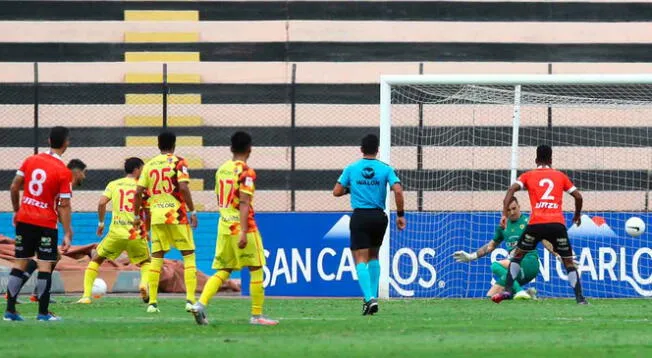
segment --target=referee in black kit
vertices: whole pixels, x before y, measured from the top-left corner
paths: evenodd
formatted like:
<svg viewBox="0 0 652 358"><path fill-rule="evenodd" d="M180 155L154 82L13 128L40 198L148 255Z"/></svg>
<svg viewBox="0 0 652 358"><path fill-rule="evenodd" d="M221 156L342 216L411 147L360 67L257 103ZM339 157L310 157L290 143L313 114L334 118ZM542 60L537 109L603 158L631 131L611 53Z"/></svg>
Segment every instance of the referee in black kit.
<svg viewBox="0 0 652 358"><path fill-rule="evenodd" d="M404 216L404 202L402 186L393 168L389 165L376 159L379 147L379 140L376 135L370 134L362 139L361 149L363 158L347 166L338 180L333 190L333 196L339 197L350 193L353 212L350 223L350 240L351 248L356 265L358 280L364 297L362 315L376 314L379 310L377 300L380 275L380 267L378 256L388 224L388 218L384 211L388 184L394 192L397 210L397 228L402 231L406 226L406 220Z"/></svg>

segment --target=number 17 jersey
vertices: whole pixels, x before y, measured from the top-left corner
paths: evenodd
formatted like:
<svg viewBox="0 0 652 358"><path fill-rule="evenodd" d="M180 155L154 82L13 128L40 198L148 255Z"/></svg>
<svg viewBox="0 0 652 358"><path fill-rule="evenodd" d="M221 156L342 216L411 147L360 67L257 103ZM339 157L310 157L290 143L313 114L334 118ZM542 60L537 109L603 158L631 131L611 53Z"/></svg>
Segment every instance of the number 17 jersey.
<svg viewBox="0 0 652 358"><path fill-rule="evenodd" d="M255 189L256 172L244 162L229 160L222 165L216 172L216 191L220 216L219 227L222 234L227 234L236 235L240 233L240 192L251 195L250 207L248 221L248 232L255 232L257 229L254 217L253 200Z"/></svg>

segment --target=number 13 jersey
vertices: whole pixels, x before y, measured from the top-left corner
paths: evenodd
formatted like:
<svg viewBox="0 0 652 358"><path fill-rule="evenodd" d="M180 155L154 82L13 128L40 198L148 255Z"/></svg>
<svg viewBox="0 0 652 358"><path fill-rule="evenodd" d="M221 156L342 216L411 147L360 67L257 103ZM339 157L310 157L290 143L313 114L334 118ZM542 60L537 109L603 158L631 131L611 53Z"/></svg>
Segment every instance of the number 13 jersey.
<svg viewBox="0 0 652 358"><path fill-rule="evenodd" d="M135 217L133 204L137 186L137 181L135 178L125 177L110 182L105 189L103 195L112 201L112 219L108 234L115 235L115 237L133 240L140 237L146 237L146 230L144 222L143 222L139 231L136 231L133 227L133 222ZM146 194L143 200L143 208L140 213L142 218L147 204Z"/></svg>
<svg viewBox="0 0 652 358"><path fill-rule="evenodd" d="M72 174L58 155L53 153L41 153L27 158L22 164L16 175L24 177L23 194L19 209L16 215L16 221L41 227L57 229L58 215L56 211L59 199L70 199L72 195Z"/></svg>
<svg viewBox="0 0 652 358"><path fill-rule="evenodd" d="M547 167L541 167L524 173L515 182L528 192L532 210L528 224L558 223L565 225L562 209L563 197L563 192L571 193L577 190L569 178L563 172Z"/></svg>
<svg viewBox="0 0 652 358"><path fill-rule="evenodd" d="M216 191L220 216L220 229L223 234L228 234L235 235L240 233L240 193L245 193L251 195L250 207L248 221L248 232L255 232L257 229L254 217L253 200L255 189L256 173L252 168L248 167L245 162L229 160L222 165L216 172Z"/></svg>
<svg viewBox="0 0 652 358"><path fill-rule="evenodd" d="M187 164L184 159L173 154L160 154L146 163L138 181L138 186L144 187L149 195L149 201L148 199L152 225L163 224L188 224L187 208L179 189L179 183L190 181Z"/></svg>

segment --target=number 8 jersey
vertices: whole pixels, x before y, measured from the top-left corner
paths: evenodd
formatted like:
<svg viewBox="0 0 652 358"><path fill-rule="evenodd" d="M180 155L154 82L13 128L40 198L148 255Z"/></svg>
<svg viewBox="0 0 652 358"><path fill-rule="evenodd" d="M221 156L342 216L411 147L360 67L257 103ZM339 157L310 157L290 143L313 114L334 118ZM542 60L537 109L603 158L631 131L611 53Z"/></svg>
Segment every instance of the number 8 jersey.
<svg viewBox="0 0 652 358"><path fill-rule="evenodd" d="M152 225L163 224L188 224L187 209L186 205L179 190L179 183L190 181L187 164L184 159L173 154L161 154L148 161L145 165L138 181L138 186L144 187L149 195L149 206Z"/></svg>
<svg viewBox="0 0 652 358"><path fill-rule="evenodd" d="M216 172L216 191L220 215L220 220L219 225L221 234L227 234L236 235L240 233L240 193L242 192L252 196L248 220L248 232L255 232L257 229L254 217L253 200L255 189L256 172L244 162L229 160L222 165Z"/></svg>
<svg viewBox="0 0 652 358"><path fill-rule="evenodd" d="M58 218L56 210L58 199L70 199L72 195L72 174L60 157L56 154L48 152L30 156L23 162L16 175L24 177L23 195L16 218L17 222L48 228L56 229Z"/></svg>
<svg viewBox="0 0 652 358"><path fill-rule="evenodd" d="M516 182L523 189L527 190L529 195L532 211L528 225L529 224L559 223L565 225L562 209L562 197L564 191L570 194L576 190L576 188L568 177L563 172L550 168L546 166L535 169L522 174Z"/></svg>

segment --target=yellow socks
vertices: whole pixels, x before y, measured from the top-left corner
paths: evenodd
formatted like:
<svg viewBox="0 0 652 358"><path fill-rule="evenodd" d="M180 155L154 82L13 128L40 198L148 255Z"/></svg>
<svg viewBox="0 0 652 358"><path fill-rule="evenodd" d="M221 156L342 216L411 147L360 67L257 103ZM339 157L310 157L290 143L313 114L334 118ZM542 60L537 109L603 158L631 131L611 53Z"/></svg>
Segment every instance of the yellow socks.
<svg viewBox="0 0 652 358"><path fill-rule="evenodd" d="M153 258L151 263L148 277L149 289L149 293L150 299L149 304L153 304L157 303L157 298L160 275L163 265L163 258Z"/></svg>
<svg viewBox="0 0 652 358"><path fill-rule="evenodd" d="M220 288L226 280L228 280L230 273L226 271L219 271L209 278L209 279L205 285L202 293L200 297L199 302L205 306L208 305L209 300L218 292Z"/></svg>
<svg viewBox="0 0 652 358"><path fill-rule="evenodd" d="M146 262L142 264L141 265L141 271L140 269L141 274L140 287L147 287L148 285L148 279L151 262Z"/></svg>
<svg viewBox="0 0 652 358"><path fill-rule="evenodd" d="M90 261L85 271L84 278L84 288L83 297L87 298L91 298L93 284L97 276L98 276L99 264L93 261Z"/></svg>
<svg viewBox="0 0 652 358"><path fill-rule="evenodd" d="M251 311L253 316L260 315L262 314L264 299L263 276L263 270L261 269L250 272L250 292L252 307Z"/></svg>
<svg viewBox="0 0 652 358"><path fill-rule="evenodd" d="M184 268L184 278L186 289L186 299L194 304L195 302L195 295L197 287L196 262L196 258L195 253L183 256Z"/></svg>

